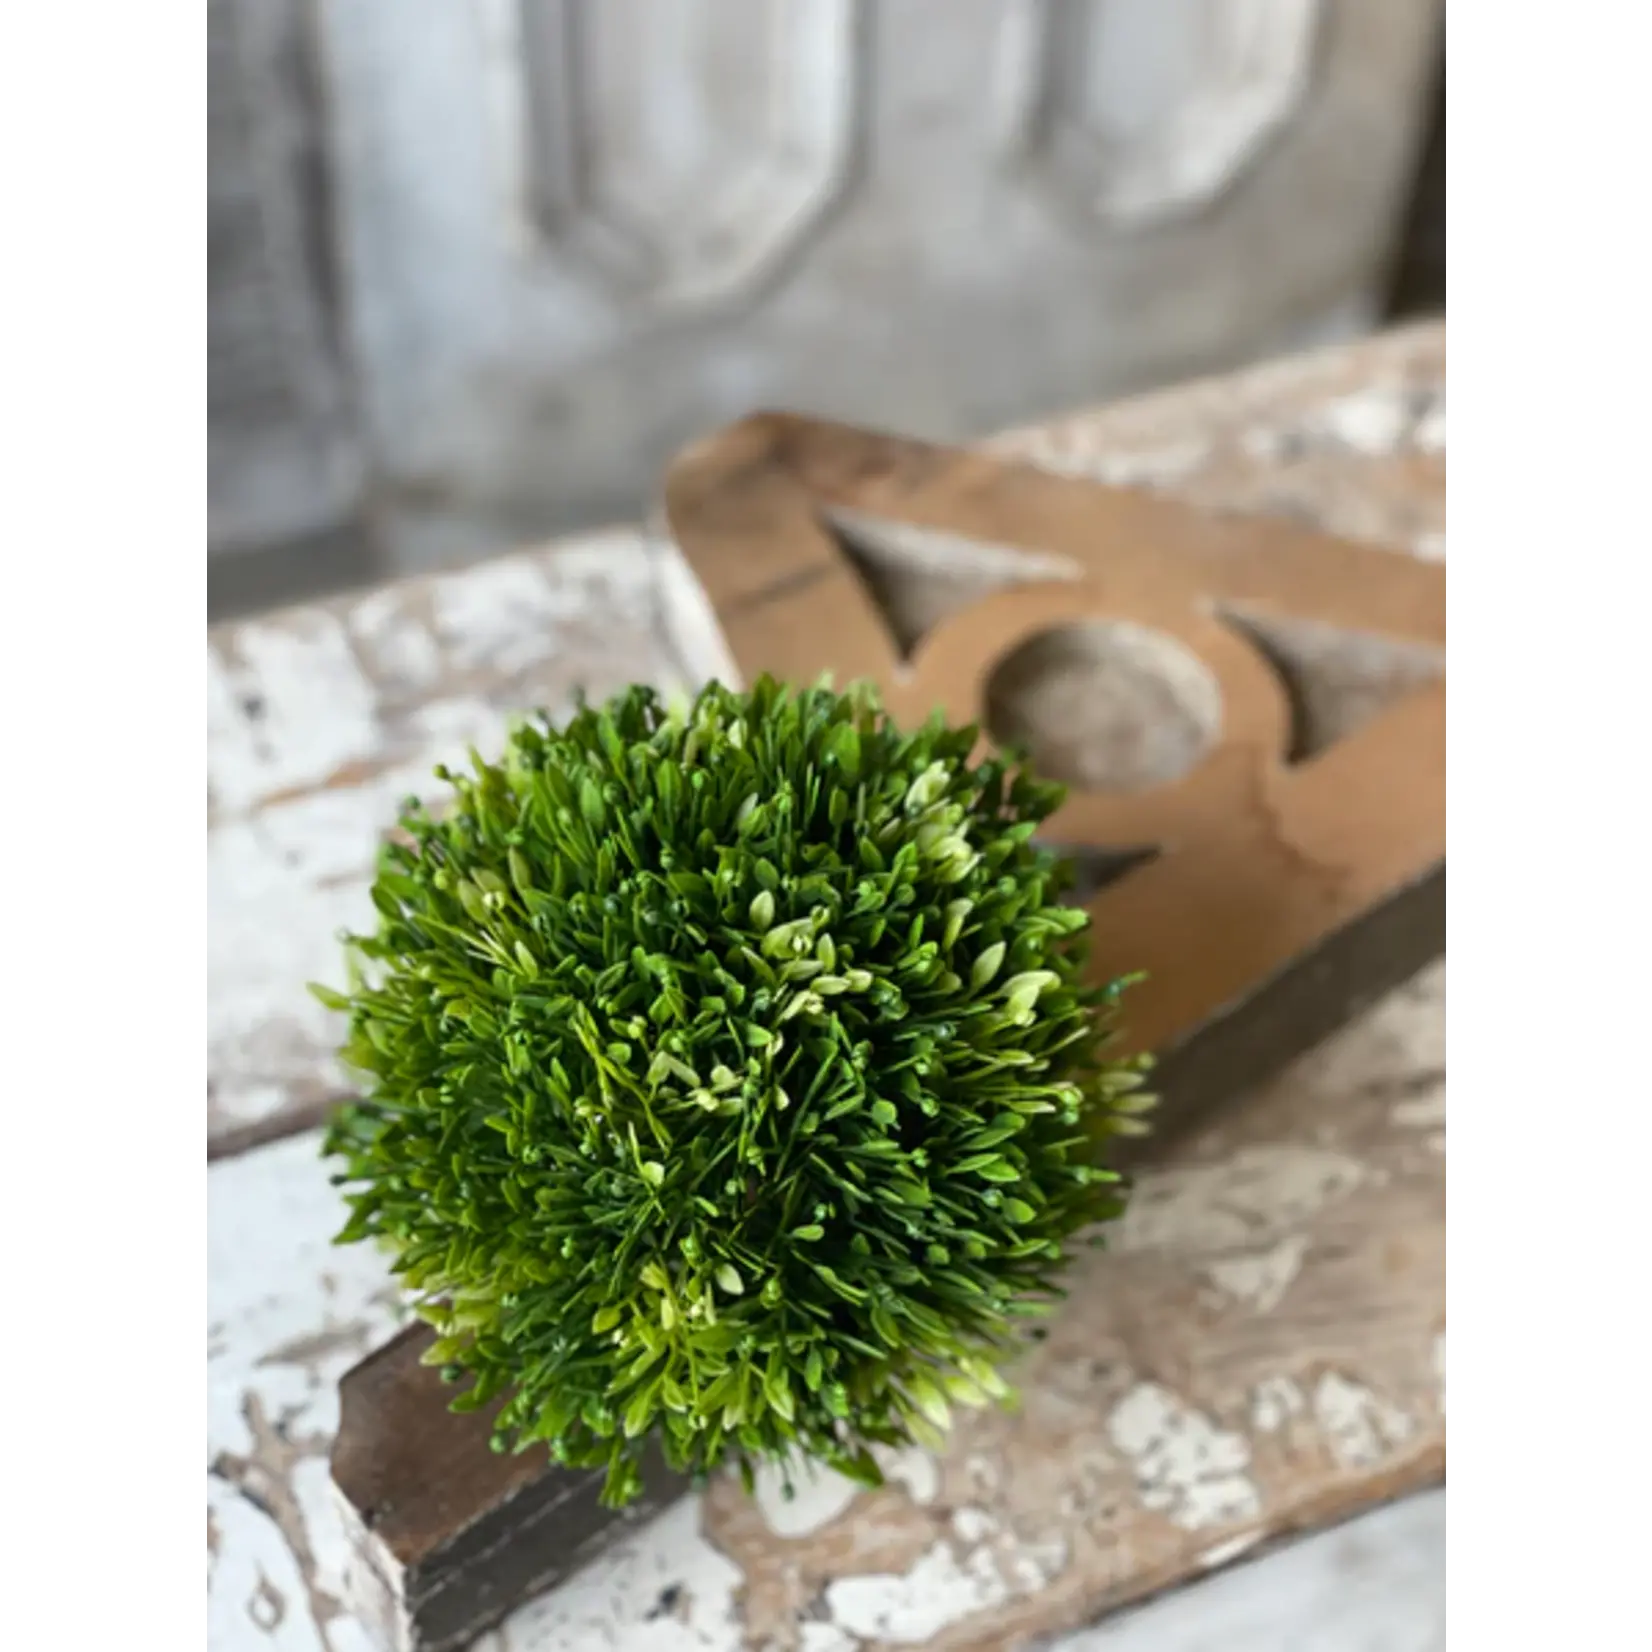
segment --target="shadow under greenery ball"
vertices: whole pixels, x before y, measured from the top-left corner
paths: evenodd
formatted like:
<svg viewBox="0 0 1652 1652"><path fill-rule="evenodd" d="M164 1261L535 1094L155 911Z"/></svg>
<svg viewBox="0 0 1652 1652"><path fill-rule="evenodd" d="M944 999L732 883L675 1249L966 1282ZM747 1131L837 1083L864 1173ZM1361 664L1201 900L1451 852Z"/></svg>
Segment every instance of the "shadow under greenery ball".
<svg viewBox="0 0 1652 1652"><path fill-rule="evenodd" d="M349 940L350 992L315 992L351 1018L344 1054L363 1090L327 1133L352 1212L339 1241L378 1239L438 1337L429 1359L467 1387L454 1409L474 1410L505 1394L493 1433L499 1450L543 1441L559 1463L606 1469L609 1503L637 1495L642 1447L656 1437L673 1467L697 1473L805 1454L875 1484L869 1443L937 1442L953 1403L1006 1395L997 1367L1016 1347L1016 1318L1045 1306L1076 1229L1120 1213L1124 1184L1102 1165L1108 1135L1140 1132L1142 1062L1104 1059L1111 987L1082 987L1083 913L1058 902L1066 868L1030 838L1063 794L998 758L971 767L976 729L896 730L869 688L789 690L765 678L744 694L714 685L675 710L638 687L556 729L541 719L518 727L497 764L476 759L439 816L409 803L373 885L378 931Z"/></svg>

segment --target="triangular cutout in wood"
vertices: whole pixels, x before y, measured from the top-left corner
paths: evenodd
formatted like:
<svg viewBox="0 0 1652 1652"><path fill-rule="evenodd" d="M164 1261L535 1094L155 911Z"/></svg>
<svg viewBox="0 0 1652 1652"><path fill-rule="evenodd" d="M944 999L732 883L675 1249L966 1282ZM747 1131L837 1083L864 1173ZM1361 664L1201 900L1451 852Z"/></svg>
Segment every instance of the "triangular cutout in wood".
<svg viewBox="0 0 1652 1652"><path fill-rule="evenodd" d="M1292 708L1293 728L1287 759L1295 765L1315 757L1424 685L1445 679L1445 650L1412 640L1224 605L1218 611L1223 621L1250 641L1278 675Z"/></svg>
<svg viewBox="0 0 1652 1652"><path fill-rule="evenodd" d="M848 509L828 508L821 513L824 523L880 612L903 663L911 659L923 637L939 623L994 592L1031 584L1079 579L1082 570L1067 559L880 518Z"/></svg>
<svg viewBox="0 0 1652 1652"><path fill-rule="evenodd" d="M1086 908L1099 891L1118 882L1132 871L1159 858L1161 851L1155 844L1118 848L1058 844L1039 839L1040 845L1062 856L1074 870L1074 882L1062 895L1063 904Z"/></svg>

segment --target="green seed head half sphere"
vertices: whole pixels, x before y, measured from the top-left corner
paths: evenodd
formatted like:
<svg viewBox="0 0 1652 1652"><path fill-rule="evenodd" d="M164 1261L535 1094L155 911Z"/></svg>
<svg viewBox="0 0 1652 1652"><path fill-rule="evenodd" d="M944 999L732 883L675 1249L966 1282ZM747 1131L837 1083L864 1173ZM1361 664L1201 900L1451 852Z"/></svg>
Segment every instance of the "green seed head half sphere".
<svg viewBox="0 0 1652 1652"><path fill-rule="evenodd" d="M894 728L870 688L791 690L765 678L744 694L715 684L675 709L637 687L557 728L541 717L518 726L497 763L476 758L439 814L408 803L373 884L377 932L348 938L349 993L315 992L351 1020L343 1056L362 1089L326 1136L351 1213L339 1241L379 1240L437 1337L428 1359L465 1388L453 1408L474 1411L503 1396L492 1434L497 1450L544 1442L560 1464L607 1470L606 1501L633 1499L649 1439L683 1472L810 1457L876 1484L870 1444L938 1443L950 1409L1008 1393L997 1367L1018 1347L1017 1320L1048 1305L1076 1230L1120 1214L1125 1184L1104 1165L1108 1137L1141 1132L1143 1062L1104 1056L1118 983L1088 988L1081 977L1086 914L1059 901L1066 867L1031 838L1063 793L998 758L971 765L976 728Z"/></svg>

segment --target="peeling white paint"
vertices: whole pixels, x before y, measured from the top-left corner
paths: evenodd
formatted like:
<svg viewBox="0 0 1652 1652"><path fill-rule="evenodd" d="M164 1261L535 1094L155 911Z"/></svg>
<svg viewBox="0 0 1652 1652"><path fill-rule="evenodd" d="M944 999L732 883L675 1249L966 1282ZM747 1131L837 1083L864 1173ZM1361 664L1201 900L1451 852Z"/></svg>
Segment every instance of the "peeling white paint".
<svg viewBox="0 0 1652 1652"><path fill-rule="evenodd" d="M814 1620L807 1620L801 1624L796 1652L856 1652L862 1643L838 1624Z"/></svg>
<svg viewBox="0 0 1652 1652"><path fill-rule="evenodd" d="M1334 1371L1324 1375L1314 1387L1313 1415L1337 1463L1348 1470L1376 1464L1411 1436L1416 1429L1412 1419L1362 1384Z"/></svg>
<svg viewBox="0 0 1652 1652"><path fill-rule="evenodd" d="M1300 1272L1308 1249L1308 1240L1303 1234L1288 1235L1267 1249L1211 1261L1204 1270L1207 1278L1223 1293L1259 1313L1269 1312L1279 1304Z"/></svg>
<svg viewBox="0 0 1652 1652"><path fill-rule="evenodd" d="M657 601L652 570L641 532L626 527L558 543L551 557L518 556L482 563L433 584L433 605L437 632L446 653L462 668L516 673L544 662L558 633L569 626L593 627L610 635L632 631Z"/></svg>
<svg viewBox="0 0 1652 1652"><path fill-rule="evenodd" d="M1251 1450L1242 1435L1222 1428L1158 1383L1139 1384L1115 1407L1108 1420L1108 1433L1115 1447L1133 1466L1142 1502L1188 1531L1254 1518L1262 1511L1259 1492L1248 1472Z"/></svg>
<svg viewBox="0 0 1652 1652"><path fill-rule="evenodd" d="M936 1542L905 1574L875 1574L834 1579L824 1593L831 1618L854 1636L909 1645L922 1644L975 1613L1005 1603L1012 1593L987 1549L975 1549L961 1563L947 1542Z"/></svg>
<svg viewBox="0 0 1652 1652"><path fill-rule="evenodd" d="M981 1454L972 1454L965 1461L965 1472L968 1484L977 1495L989 1497L1000 1487L1002 1477L997 1463L991 1457Z"/></svg>
<svg viewBox="0 0 1652 1652"><path fill-rule="evenodd" d="M1082 433L1059 429L1044 435L1035 433L1003 447L1028 463L1056 474L1087 478L1112 487L1168 487L1192 475L1210 457L1211 443L1205 438L1187 438L1148 448L1100 448L1082 439Z"/></svg>
<svg viewBox="0 0 1652 1652"><path fill-rule="evenodd" d="M1144 1174L1127 1211L1109 1237L1109 1249L1128 1252L1160 1250L1179 1255L1219 1254L1278 1242L1325 1207L1356 1190L1368 1174L1356 1159L1328 1147L1294 1143L1246 1147L1224 1161Z"/></svg>
<svg viewBox="0 0 1652 1652"><path fill-rule="evenodd" d="M1241 432L1239 438L1239 449L1250 459L1266 464L1276 461L1282 453L1289 438L1286 431L1269 424L1256 424L1248 427Z"/></svg>
<svg viewBox="0 0 1652 1652"><path fill-rule="evenodd" d="M374 690L339 618L324 608L293 610L278 620L249 622L236 630L233 658L208 645L208 738L209 784L219 809L233 813L245 810L270 793L319 784L341 767L373 757L380 747Z"/></svg>
<svg viewBox="0 0 1652 1652"><path fill-rule="evenodd" d="M326 1457L338 1419L337 1381L357 1359L393 1334L401 1320L385 1261L369 1247L331 1247L343 1211L310 1134L214 1166L209 1175L208 1288L209 1343L207 1436L208 1500L219 1550L209 1563L209 1644L226 1652L376 1652L363 1626L346 1614L317 1616L317 1602L342 1598L345 1542L332 1501ZM248 1609L260 1579L268 1580L256 1613ZM309 1554L310 1578L301 1573L296 1542ZM283 1604L276 1615L270 1589Z"/></svg>
<svg viewBox="0 0 1652 1652"><path fill-rule="evenodd" d="M1266 1536L1261 1530L1238 1534L1214 1545L1198 1554L1198 1563L1202 1569L1209 1570L1228 1564L1256 1546Z"/></svg>
<svg viewBox="0 0 1652 1652"><path fill-rule="evenodd" d="M1000 1555L1000 1563L1017 1595L1033 1594L1046 1588L1067 1568L1071 1554L1070 1544L1063 1538L1052 1536L1039 1541L1017 1538L1004 1547Z"/></svg>
<svg viewBox="0 0 1652 1652"><path fill-rule="evenodd" d="M1288 1377L1269 1377L1256 1386L1252 1397L1251 1414L1253 1426L1260 1432L1273 1433L1285 1427L1290 1420L1304 1414L1307 1409L1306 1397L1298 1384Z"/></svg>
<svg viewBox="0 0 1652 1652"><path fill-rule="evenodd" d="M871 1448L873 1456L888 1483L902 1486L914 1503L921 1507L932 1505L941 1487L938 1460L929 1452L917 1446L895 1448L876 1445Z"/></svg>
<svg viewBox="0 0 1652 1652"><path fill-rule="evenodd" d="M328 1652L308 1606L304 1582L295 1559L270 1518L222 1482L208 1481L208 1507L217 1528L220 1554L209 1558L207 1644L212 1647L256 1646L263 1652Z"/></svg>
<svg viewBox="0 0 1652 1652"><path fill-rule="evenodd" d="M1393 1123L1403 1127L1426 1128L1443 1126L1447 1121L1445 1084L1441 1082L1438 1086L1423 1095L1409 1098L1394 1105L1390 1116Z"/></svg>
<svg viewBox="0 0 1652 1652"><path fill-rule="evenodd" d="M1067 1564L1071 1549L1063 1536L1027 1540L1006 1529L1000 1519L987 1510L969 1504L954 1510L950 1523L952 1542L936 1542L905 1574L881 1573L835 1578L828 1585L824 1595L831 1622L850 1635L900 1643L922 1643L977 1612L1047 1587Z"/></svg>
<svg viewBox="0 0 1652 1652"><path fill-rule="evenodd" d="M969 1545L976 1545L999 1532L1000 1522L987 1511L972 1505L964 1505L955 1510L952 1517L952 1528L959 1541Z"/></svg>
<svg viewBox="0 0 1652 1652"><path fill-rule="evenodd" d="M338 1527L337 1496L327 1459L319 1453L305 1456L294 1465L289 1476L289 1483L298 1507L314 1564L313 1579L316 1586L334 1599L343 1602L348 1596L345 1553L337 1540ZM329 1440L336 1427L336 1423L325 1430Z"/></svg>
<svg viewBox="0 0 1652 1652"><path fill-rule="evenodd" d="M1447 439L1445 394L1443 389L1428 411L1418 423L1413 434L1413 442L1418 449L1426 453L1435 454L1445 453Z"/></svg>
<svg viewBox="0 0 1652 1652"><path fill-rule="evenodd" d="M1405 390L1396 385L1377 385L1337 399L1326 405L1321 416L1324 427L1333 438L1361 453L1379 457L1394 452L1401 444L1411 423L1411 414Z"/></svg>
<svg viewBox="0 0 1652 1652"><path fill-rule="evenodd" d="M516 1611L505 1625L512 1647L536 1647L559 1652L732 1652L741 1639L735 1596L742 1579L739 1569L702 1536L700 1498L689 1496L631 1534L554 1591Z"/></svg>
<svg viewBox="0 0 1652 1652"><path fill-rule="evenodd" d="M304 989L307 980L337 981L341 971L335 934L373 921L367 890L378 841L407 795L441 796L431 771L440 763L462 765L468 747L497 750L513 713L541 706L563 716L579 681L595 696L639 679L668 690L680 681L677 663L654 622L658 594L640 533L628 530L574 540L551 556L512 558L439 578L422 587L432 620L405 587L371 593L343 607L298 610L215 634L208 649L209 943L208 1047L212 1132L260 1123L337 1091L332 1052L339 1028Z"/></svg>
<svg viewBox="0 0 1652 1652"><path fill-rule="evenodd" d="M374 839L405 791L424 789L433 764L497 742L508 710L541 702L564 710L568 685L585 679L594 694L637 677L672 686L683 653L657 626L673 608L641 536L629 530L538 560L542 583L475 570L321 609L255 621L208 648L209 784L213 805L211 1071L218 1124L268 1119L326 1078L334 1027L301 987L336 970L335 928L368 921L364 887ZM370 1652L365 1629L327 1599L342 1587L343 1548L327 1485L325 1453L336 1425L338 1376L399 1322L389 1278L372 1250L328 1247L341 1213L310 1135L211 1169L208 1452L228 1477L210 1477L209 1641L229 1652ZM701 1536L695 1499L630 1538L549 1597L518 1612L476 1652L736 1652L741 1644L737 1568ZM1264 1265L1313 1215L1375 1175L1326 1146L1249 1148L1234 1164L1172 1173L1134 1211L1124 1248L1161 1250L1242 1299L1266 1301L1283 1264ZM954 1515L947 1535L903 1575L832 1579L823 1602L829 1616L797 1624L800 1652L860 1652L865 1638L920 1643L972 1614L1045 1587L1070 1562L1063 1539L1024 1540L979 1502L997 1504L999 1464L983 1454L966 1463L969 1504ZM1255 1539L1256 1494L1244 1441L1151 1383L1125 1397L1108 1430L1132 1466L1144 1502L1189 1529L1244 1522L1238 1533L1213 1533L1201 1563L1217 1567ZM1055 467L1119 482L1174 481L1206 460L1206 442L1095 436L1107 426L1075 420L1047 444ZM1340 1459L1386 1451L1411 1421L1351 1378L1334 1374L1315 1387L1311 1410ZM1416 1071L1438 1008L1431 999L1386 1033L1392 1060L1362 1044L1336 1068ZM1103 1626L1108 1646L1166 1649L1154 1626L1189 1611L1196 1589ZM928 1452L879 1453L886 1475L921 1507L940 1498L941 1466ZM1268 1433L1311 1409L1301 1388L1278 1377L1252 1390L1249 1421ZM278 1522L234 1486L237 1462L273 1455L283 1494ZM1327 423L1305 413L1295 428L1340 426L1350 446L1371 441L1381 413L1345 407ZM821 1529L842 1492L816 1486L778 1516ZM1253 1644L1284 1645L1292 1600L1274 1594ZM1422 451L1444 438L1444 399L1408 437ZM1057 1500L1080 1520L1099 1518L1068 1480ZM1270 370L1284 391L1320 381L1290 365ZM1444 532L1417 535L1417 555L1444 558ZM1285 1554L1327 1553L1336 1533L1293 1546ZM1444 1333L1432 1345L1444 1411ZM1232 1645L1232 1616L1204 1617Z"/></svg>
<svg viewBox="0 0 1652 1652"><path fill-rule="evenodd" d="M370 1246L333 1247L331 1241L346 1213L318 1155L319 1137L313 1132L216 1165L209 1177L208 1280L209 1316L223 1326L208 1361L208 1451L244 1456L255 1448L245 1412L249 1395L292 1437L330 1437L337 1424L337 1381L358 1358L394 1333L402 1319L385 1258ZM314 1296L318 1275L333 1282L324 1306Z"/></svg>
<svg viewBox="0 0 1652 1652"><path fill-rule="evenodd" d="M375 676L392 684L399 693L412 694L436 686L442 667L442 651L427 625L407 611L408 596L404 589L394 588L365 594L348 611L348 626Z"/></svg>
<svg viewBox="0 0 1652 1652"><path fill-rule="evenodd" d="M829 1468L806 1463L788 1471L793 1495L786 1497L787 1472L772 1464L762 1464L755 1473L755 1498L766 1524L775 1535L784 1538L801 1538L828 1525L849 1508L861 1490L853 1481Z"/></svg>
<svg viewBox="0 0 1652 1652"><path fill-rule="evenodd" d="M1386 1505L1314 1535L1298 1539L1249 1564L1226 1569L1132 1611L1111 1615L1060 1640L1059 1652L1445 1652L1445 1493L1443 1488Z"/></svg>

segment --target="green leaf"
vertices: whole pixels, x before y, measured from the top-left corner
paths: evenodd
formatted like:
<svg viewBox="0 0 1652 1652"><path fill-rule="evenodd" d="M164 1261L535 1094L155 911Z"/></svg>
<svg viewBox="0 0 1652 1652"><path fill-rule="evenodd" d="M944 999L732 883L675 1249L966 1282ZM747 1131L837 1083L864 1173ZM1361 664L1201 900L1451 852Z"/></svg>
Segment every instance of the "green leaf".
<svg viewBox="0 0 1652 1652"><path fill-rule="evenodd" d="M910 1377L907 1384L909 1395L924 1416L938 1429L945 1430L950 1426L950 1411L945 1394L935 1382L923 1372L917 1372Z"/></svg>
<svg viewBox="0 0 1652 1652"><path fill-rule="evenodd" d="M988 947L978 956L971 967L970 982L972 990L979 990L991 982L1002 965L1007 950L1005 942L999 941Z"/></svg>
<svg viewBox="0 0 1652 1652"><path fill-rule="evenodd" d="M637 1392L628 1405L624 1415L623 1427L626 1437L634 1438L642 1434L647 1427L655 1411L656 1386L651 1384Z"/></svg>
<svg viewBox="0 0 1652 1652"><path fill-rule="evenodd" d="M329 1010L347 1013L351 1007L350 1000L343 994L320 983L308 982L307 989L314 998Z"/></svg>
<svg viewBox="0 0 1652 1652"><path fill-rule="evenodd" d="M764 1395L773 1411L789 1423L795 1420L795 1404L783 1372L772 1367L763 1382Z"/></svg>
<svg viewBox="0 0 1652 1652"><path fill-rule="evenodd" d="M587 823L595 828L602 828L606 819L606 808L601 788L595 780L588 775L582 779L579 792L581 811Z"/></svg>
<svg viewBox="0 0 1652 1652"><path fill-rule="evenodd" d="M725 1263L716 1268L715 1275L718 1286L728 1295L737 1297L743 1294L744 1287L740 1272L731 1264Z"/></svg>
<svg viewBox="0 0 1652 1652"><path fill-rule="evenodd" d="M507 851L507 862L511 880L518 892L525 895L535 889L530 867L526 858L516 846L510 846Z"/></svg>
<svg viewBox="0 0 1652 1652"><path fill-rule="evenodd" d="M878 1489L885 1483L883 1474L869 1451L862 1447L851 1453L840 1450L829 1452L826 1458L828 1465L853 1483L868 1489Z"/></svg>
<svg viewBox="0 0 1652 1652"><path fill-rule="evenodd" d="M852 782L858 780L861 772L861 743L858 733L849 725L839 724L828 738L825 755L837 763L845 778Z"/></svg>

